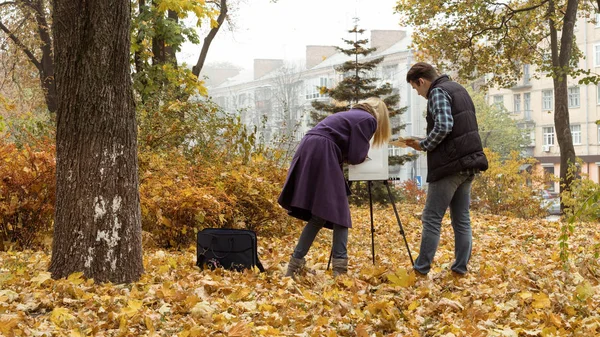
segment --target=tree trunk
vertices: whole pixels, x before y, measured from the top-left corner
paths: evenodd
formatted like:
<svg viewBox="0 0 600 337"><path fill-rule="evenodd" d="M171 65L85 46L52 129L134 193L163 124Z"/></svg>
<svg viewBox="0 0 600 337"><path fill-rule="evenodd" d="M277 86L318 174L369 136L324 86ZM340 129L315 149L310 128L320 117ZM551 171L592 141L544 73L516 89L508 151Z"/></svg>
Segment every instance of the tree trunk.
<svg viewBox="0 0 600 337"><path fill-rule="evenodd" d="M51 114L56 113L57 107L57 101L54 74L54 65L52 51L52 40L50 34L50 27L46 19L44 7L42 0L38 0L31 3L33 8L34 8L38 32L41 42L40 48L42 52L41 61L40 78L41 86L44 91L47 107Z"/></svg>
<svg viewBox="0 0 600 337"><path fill-rule="evenodd" d="M198 78L202 69L207 56L208 51L211 44L218 31L221 27L227 15L228 9L227 4L227 0L220 0L220 13L217 19L217 26L211 29L205 38L203 44L199 58L196 65L192 67L192 73Z"/></svg>
<svg viewBox="0 0 600 337"><path fill-rule="evenodd" d="M138 191L136 123L129 64L130 36L130 2L126 0L94 0L74 3L68 0L54 0L54 34L56 77L58 99L57 122L57 190L53 245L50 269L53 278L63 278L74 272L83 272L85 276L100 282L108 281L116 283L137 281L143 272L142 256L140 200Z"/></svg>
<svg viewBox="0 0 600 337"><path fill-rule="evenodd" d="M560 149L560 157L561 161L560 172L560 191L570 191L573 179L573 175L568 174L569 166L575 164L576 156L571 135L568 105L567 75L559 73L558 77L555 81L555 114L554 119L557 139ZM567 4L567 8L564 15L562 33L560 43L560 52L559 61L560 69L565 69L570 68L570 62L572 53L574 37L574 29L577 17L578 0L569 0ZM561 211L564 205L561 202Z"/></svg>
<svg viewBox="0 0 600 337"><path fill-rule="evenodd" d="M558 145L560 149L560 192L570 190L573 177L568 175L569 165L574 164L576 159L570 127L568 104L567 71L570 67L570 61L572 53L574 36L574 28L577 17L577 12L578 0L569 0L564 15L560 46L558 40L558 32L553 19L555 14L556 7L555 0L550 0L548 7L553 70L554 98L554 122ZM561 212L563 211L564 205L561 201Z"/></svg>

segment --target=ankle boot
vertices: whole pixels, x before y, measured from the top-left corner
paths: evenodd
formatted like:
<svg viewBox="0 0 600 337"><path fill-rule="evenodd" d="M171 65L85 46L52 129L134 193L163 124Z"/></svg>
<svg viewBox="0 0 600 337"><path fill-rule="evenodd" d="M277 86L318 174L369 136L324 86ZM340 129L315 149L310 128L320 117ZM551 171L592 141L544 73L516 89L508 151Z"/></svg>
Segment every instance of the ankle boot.
<svg viewBox="0 0 600 337"><path fill-rule="evenodd" d="M303 258L299 259L297 258L291 257L289 262L288 264L287 271L285 275L286 277L290 277L294 278L294 276L300 272L304 267L306 263L305 259Z"/></svg>
<svg viewBox="0 0 600 337"><path fill-rule="evenodd" d="M333 276L335 277L339 276L343 274L347 274L347 270L348 260L347 258L343 259L333 258Z"/></svg>

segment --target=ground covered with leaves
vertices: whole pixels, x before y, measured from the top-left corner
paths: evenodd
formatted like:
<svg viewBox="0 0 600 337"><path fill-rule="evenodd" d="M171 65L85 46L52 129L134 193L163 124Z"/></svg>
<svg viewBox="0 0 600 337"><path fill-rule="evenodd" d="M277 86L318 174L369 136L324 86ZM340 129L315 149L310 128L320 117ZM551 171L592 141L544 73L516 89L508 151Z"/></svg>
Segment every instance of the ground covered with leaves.
<svg viewBox="0 0 600 337"><path fill-rule="evenodd" d="M578 224L569 241L569 269L564 269L559 247L560 223L473 214L474 247L469 273L463 277L454 276L449 270L453 257L453 238L449 219L445 219L440 245L432 271L427 277L415 276L393 210L387 207L374 209L376 263L372 264L370 218L369 209L353 209L354 228L350 230L349 251L349 275L333 279L327 268L331 238L330 230L322 230L307 257L309 266L314 272L299 277L296 281L282 277L288 259L302 227L300 223L289 231L289 236L275 238L259 237L259 255L267 272L200 271L195 265L195 247L179 252L147 249L144 257L146 272L139 282L128 285L96 284L75 273L67 279L52 280L47 270L50 257L48 252L0 252L0 336L355 336L596 336L600 334L600 268L596 254L600 235L600 223ZM420 206L400 206L400 216L413 257L418 254L420 234Z"/></svg>

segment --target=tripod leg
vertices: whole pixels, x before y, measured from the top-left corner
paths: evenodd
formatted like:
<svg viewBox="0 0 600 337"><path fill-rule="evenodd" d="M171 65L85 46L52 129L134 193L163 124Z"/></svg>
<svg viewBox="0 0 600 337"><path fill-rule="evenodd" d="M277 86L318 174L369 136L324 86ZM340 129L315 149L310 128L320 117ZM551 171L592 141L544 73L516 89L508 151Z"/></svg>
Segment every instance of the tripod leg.
<svg viewBox="0 0 600 337"><path fill-rule="evenodd" d="M375 228L374 230L373 211L373 207L372 198L371 187L372 181L367 181L368 187L369 200L370 208L370 215L371 227L372 255L372 261L374 265L375 263L375 255L374 240L374 236Z"/></svg>
<svg viewBox="0 0 600 337"><path fill-rule="evenodd" d="M386 185L388 193L388 195L392 204L395 215L400 229L400 233L403 237L409 256L412 265L414 266L414 262L411 254L403 228L395 203L388 181L384 181L384 185Z"/></svg>
<svg viewBox="0 0 600 337"><path fill-rule="evenodd" d="M333 250L333 244L332 247L329 258L327 268L326 270L329 270L331 261L332 260Z"/></svg>

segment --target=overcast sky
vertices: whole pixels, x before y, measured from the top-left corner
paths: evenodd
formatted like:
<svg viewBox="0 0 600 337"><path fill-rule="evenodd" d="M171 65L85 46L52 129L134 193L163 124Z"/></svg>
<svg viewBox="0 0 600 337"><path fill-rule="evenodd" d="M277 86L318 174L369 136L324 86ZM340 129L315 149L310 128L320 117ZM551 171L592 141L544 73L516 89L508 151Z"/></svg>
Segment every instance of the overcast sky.
<svg viewBox="0 0 600 337"><path fill-rule="evenodd" d="M401 29L398 14L394 14L395 0L280 0L276 3L272 3L268 0L244 0L232 15L236 27L233 32L223 26L211 44L205 64L220 62L229 62L251 70L254 58L264 58L283 59L292 61L304 58L306 45L330 45L346 47L341 39L349 37L347 31L353 27L353 17L359 17L359 27L367 30L362 37L369 38L369 30ZM179 56L180 60L189 64L196 64L202 45L195 46L186 44Z"/></svg>

